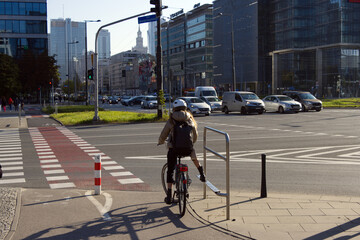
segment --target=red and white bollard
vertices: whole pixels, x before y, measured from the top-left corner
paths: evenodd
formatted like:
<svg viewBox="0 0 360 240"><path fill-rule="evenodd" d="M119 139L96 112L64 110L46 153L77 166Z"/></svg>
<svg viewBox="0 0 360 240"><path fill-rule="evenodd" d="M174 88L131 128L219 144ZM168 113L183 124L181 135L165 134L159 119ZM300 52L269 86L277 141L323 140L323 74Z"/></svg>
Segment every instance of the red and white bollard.
<svg viewBox="0 0 360 240"><path fill-rule="evenodd" d="M95 195L100 195L101 193L101 156L100 154L95 156L95 167L94 171L95 175Z"/></svg>

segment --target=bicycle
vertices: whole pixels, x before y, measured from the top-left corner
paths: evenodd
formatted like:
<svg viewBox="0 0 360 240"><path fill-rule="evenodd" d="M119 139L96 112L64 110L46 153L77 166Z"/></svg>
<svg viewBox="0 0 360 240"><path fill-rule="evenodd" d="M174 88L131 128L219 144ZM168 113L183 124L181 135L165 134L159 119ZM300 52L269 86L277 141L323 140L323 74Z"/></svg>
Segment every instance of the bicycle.
<svg viewBox="0 0 360 240"><path fill-rule="evenodd" d="M172 198L174 203L178 202L179 206L180 217L184 216L186 208L186 200L189 196L188 192L188 188L191 183L191 179L189 177L188 172L188 168L187 164L181 164L181 158L184 156L178 156L177 159L177 163L174 170L175 174L175 180L173 184L175 185L175 189ZM166 163L165 163L162 169L161 176L162 183L165 194L167 194L167 183L166 181L168 164ZM178 201L174 201L176 196L177 200Z"/></svg>

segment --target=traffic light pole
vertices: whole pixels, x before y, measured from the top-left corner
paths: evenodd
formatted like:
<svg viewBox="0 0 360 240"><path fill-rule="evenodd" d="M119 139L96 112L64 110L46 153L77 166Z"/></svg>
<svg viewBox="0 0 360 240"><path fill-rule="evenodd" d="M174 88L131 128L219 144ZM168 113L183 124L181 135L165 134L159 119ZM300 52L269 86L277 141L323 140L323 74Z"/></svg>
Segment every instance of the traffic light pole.
<svg viewBox="0 0 360 240"><path fill-rule="evenodd" d="M98 74L98 36L100 32L100 30L104 28L121 22L135 18L146 14L151 13L151 11L147 11L149 12L146 12L139 14L126 18L101 26L98 30L96 34L95 41L95 51L96 63L96 67L95 72L96 70L95 79L96 82L95 87L95 114L93 120L94 121L99 121L98 108L99 103L98 98L99 81ZM160 48L160 60L161 58L161 46ZM161 64L161 59L160 62Z"/></svg>
<svg viewBox="0 0 360 240"><path fill-rule="evenodd" d="M163 106L159 104L160 102L160 92L163 88L162 79L162 73L161 50L161 34L160 17L158 17L157 22L157 42L156 61L156 71L157 91L157 97L158 107L157 114L158 118L162 118L163 112L162 107Z"/></svg>

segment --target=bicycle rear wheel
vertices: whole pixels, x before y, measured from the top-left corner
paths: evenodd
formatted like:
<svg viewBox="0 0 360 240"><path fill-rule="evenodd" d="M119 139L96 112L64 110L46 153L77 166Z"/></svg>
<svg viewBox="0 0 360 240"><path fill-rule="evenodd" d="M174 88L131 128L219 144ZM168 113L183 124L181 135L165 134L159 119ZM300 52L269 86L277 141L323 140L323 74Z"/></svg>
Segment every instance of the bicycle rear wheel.
<svg viewBox="0 0 360 240"><path fill-rule="evenodd" d="M165 163L162 169L161 176L162 185L164 190L165 194L167 194L167 180L166 182L167 176L167 167L168 167L167 163Z"/></svg>
<svg viewBox="0 0 360 240"><path fill-rule="evenodd" d="M187 180L185 174L182 172L183 173L179 174L178 183L178 187L177 191L178 195L178 201L179 207L180 217L184 216L186 208L186 204L187 186Z"/></svg>

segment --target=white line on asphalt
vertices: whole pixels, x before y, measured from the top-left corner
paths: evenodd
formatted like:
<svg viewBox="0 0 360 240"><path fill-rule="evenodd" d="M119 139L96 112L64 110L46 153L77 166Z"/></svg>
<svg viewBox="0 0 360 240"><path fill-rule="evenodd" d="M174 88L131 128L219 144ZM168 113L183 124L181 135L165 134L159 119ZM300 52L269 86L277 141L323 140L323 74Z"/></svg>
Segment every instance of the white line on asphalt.
<svg viewBox="0 0 360 240"><path fill-rule="evenodd" d="M7 177L18 176L23 176L24 174L24 172L5 172L4 174L3 172L3 177Z"/></svg>
<svg viewBox="0 0 360 240"><path fill-rule="evenodd" d="M92 149L88 150L84 150L84 152L99 152L101 150L95 149Z"/></svg>
<svg viewBox="0 0 360 240"><path fill-rule="evenodd" d="M7 171L18 170L23 170L23 166L8 167L3 166L3 168L2 166L3 171Z"/></svg>
<svg viewBox="0 0 360 240"><path fill-rule="evenodd" d="M20 149L21 151L21 147L0 147L0 151L5 150L16 150Z"/></svg>
<svg viewBox="0 0 360 240"><path fill-rule="evenodd" d="M1 162L6 161L12 161L19 160L23 160L23 158L22 157L18 157L6 158L1 158L0 156L0 160Z"/></svg>
<svg viewBox="0 0 360 240"><path fill-rule="evenodd" d="M19 154L1 154L0 156L3 157L9 157L22 156L22 153L17 153Z"/></svg>
<svg viewBox="0 0 360 240"><path fill-rule="evenodd" d="M103 161L102 160L101 165L108 165L117 164L117 162L115 161Z"/></svg>
<svg viewBox="0 0 360 240"><path fill-rule="evenodd" d="M0 155L4 153L10 153L23 152L20 150L4 150L6 151L0 150Z"/></svg>
<svg viewBox="0 0 360 240"><path fill-rule="evenodd" d="M117 165L119 166L101 166L106 170L115 170L124 169L124 167Z"/></svg>
<svg viewBox="0 0 360 240"><path fill-rule="evenodd" d="M1 165L4 166L19 165L23 165L23 162L22 161L19 161L15 162L2 162Z"/></svg>
<svg viewBox="0 0 360 240"><path fill-rule="evenodd" d="M46 148L36 149L37 152L40 152L51 151L51 148L50 147Z"/></svg>
<svg viewBox="0 0 360 240"><path fill-rule="evenodd" d="M51 151L49 152L37 152L38 155L49 155L50 153L50 155L55 153Z"/></svg>
<svg viewBox="0 0 360 240"><path fill-rule="evenodd" d="M69 180L69 177L67 176L53 176L49 177L46 177L47 181L56 181L65 180Z"/></svg>
<svg viewBox="0 0 360 240"><path fill-rule="evenodd" d="M131 172L127 171L123 172L114 172L110 173L111 175L115 177L120 176L132 176L133 174Z"/></svg>
<svg viewBox="0 0 360 240"><path fill-rule="evenodd" d="M19 178L17 179L2 179L0 180L0 184L7 184L18 183L22 183L26 182L24 178Z"/></svg>
<svg viewBox="0 0 360 240"><path fill-rule="evenodd" d="M124 185L127 184L142 183L144 182L140 179L138 178L129 178L127 179L118 179L119 183L124 184Z"/></svg>
<svg viewBox="0 0 360 240"><path fill-rule="evenodd" d="M52 159L54 160L40 160L41 165L42 164L51 163L56 163L59 161L56 159Z"/></svg>
<svg viewBox="0 0 360 240"><path fill-rule="evenodd" d="M62 174L66 172L62 169L57 169L59 170L44 170L44 174L46 175L55 174Z"/></svg>
<svg viewBox="0 0 360 240"><path fill-rule="evenodd" d="M56 156L54 155L49 155L45 156L38 156L38 157L43 159L48 158L56 158Z"/></svg>
<svg viewBox="0 0 360 240"><path fill-rule="evenodd" d="M46 165L41 165L41 168L61 168L61 165L59 164L44 164Z"/></svg>
<svg viewBox="0 0 360 240"><path fill-rule="evenodd" d="M105 192L100 193L105 197L105 205L103 206L95 197L90 194L92 194L91 191L87 191L85 194L85 195L95 206L96 207L103 218L103 219L107 221L111 221L111 218L109 214L107 213L110 211L112 204L112 196L109 194Z"/></svg>
<svg viewBox="0 0 360 240"><path fill-rule="evenodd" d="M74 188L76 187L74 183L70 182L68 183L59 183L49 184L50 188L53 189L57 189L70 188Z"/></svg>

